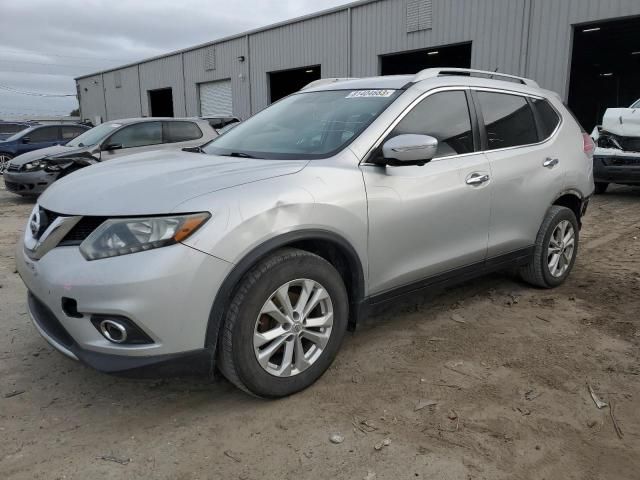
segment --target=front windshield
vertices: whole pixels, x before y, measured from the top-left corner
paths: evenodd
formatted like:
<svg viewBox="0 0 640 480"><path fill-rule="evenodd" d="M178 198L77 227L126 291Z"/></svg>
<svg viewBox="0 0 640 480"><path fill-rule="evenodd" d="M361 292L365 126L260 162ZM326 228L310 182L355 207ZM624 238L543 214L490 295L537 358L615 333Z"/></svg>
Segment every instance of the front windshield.
<svg viewBox="0 0 640 480"><path fill-rule="evenodd" d="M631 107L632 108L640 108L640 99L634 103Z"/></svg>
<svg viewBox="0 0 640 480"><path fill-rule="evenodd" d="M111 133L116 129L122 126L122 124L108 122L110 123L104 123L85 132L67 143L66 146L73 147L90 147L98 144Z"/></svg>
<svg viewBox="0 0 640 480"><path fill-rule="evenodd" d="M300 93L289 96L266 109L214 140L202 149L205 153L219 155L271 159L309 159L326 158L335 154L347 146L367 127L400 95L401 90L342 90Z"/></svg>

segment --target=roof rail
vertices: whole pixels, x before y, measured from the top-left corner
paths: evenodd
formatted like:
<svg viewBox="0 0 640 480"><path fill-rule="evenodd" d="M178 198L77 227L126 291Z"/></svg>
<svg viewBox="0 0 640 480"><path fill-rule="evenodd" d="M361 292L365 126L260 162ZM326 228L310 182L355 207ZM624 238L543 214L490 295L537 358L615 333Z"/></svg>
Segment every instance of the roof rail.
<svg viewBox="0 0 640 480"><path fill-rule="evenodd" d="M427 79L450 75L464 75L473 76L471 75L488 76L489 78L500 77L511 81L515 81L525 85L538 88L539 86L534 80L513 75L496 72L472 69L456 68L429 68L421 71L415 75L412 81L414 83Z"/></svg>
<svg viewBox="0 0 640 480"><path fill-rule="evenodd" d="M342 78L325 78L314 81L308 84L301 89L301 91L311 88L328 84L351 80L355 80L358 78L351 78L346 77Z"/></svg>

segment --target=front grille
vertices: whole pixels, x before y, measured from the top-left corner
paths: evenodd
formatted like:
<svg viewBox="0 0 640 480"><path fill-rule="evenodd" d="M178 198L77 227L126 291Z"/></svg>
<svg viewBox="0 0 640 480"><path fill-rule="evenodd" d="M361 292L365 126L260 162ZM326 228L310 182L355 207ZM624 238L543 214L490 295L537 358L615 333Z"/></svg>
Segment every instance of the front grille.
<svg viewBox="0 0 640 480"><path fill-rule="evenodd" d="M70 231L59 244L61 246L75 246L79 245L108 218L102 217L83 217Z"/></svg>
<svg viewBox="0 0 640 480"><path fill-rule="evenodd" d="M5 179L5 186L8 191L17 193L23 191L27 189L26 185L16 183L7 181Z"/></svg>
<svg viewBox="0 0 640 480"><path fill-rule="evenodd" d="M602 160L605 166L629 166L631 165L636 166L640 166L640 157L636 158L630 157L609 157Z"/></svg>
<svg viewBox="0 0 640 480"><path fill-rule="evenodd" d="M19 165L14 164L10 163L7 168L7 171L11 172L15 172L20 171L21 166Z"/></svg>
<svg viewBox="0 0 640 480"><path fill-rule="evenodd" d="M59 321L50 309L33 295L29 292L28 299L29 308L36 322L52 339L68 348L72 347L75 343L74 340Z"/></svg>
<svg viewBox="0 0 640 480"><path fill-rule="evenodd" d="M623 137L621 140L621 145L624 151L633 152L640 152L640 138L634 137Z"/></svg>

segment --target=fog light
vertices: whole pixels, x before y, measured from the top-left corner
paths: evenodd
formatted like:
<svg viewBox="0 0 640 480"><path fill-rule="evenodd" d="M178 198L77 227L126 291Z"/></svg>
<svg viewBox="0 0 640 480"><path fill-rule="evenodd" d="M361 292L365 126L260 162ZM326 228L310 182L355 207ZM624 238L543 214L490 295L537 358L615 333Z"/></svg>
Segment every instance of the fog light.
<svg viewBox="0 0 640 480"><path fill-rule="evenodd" d="M120 344L126 342L127 338L127 329L121 324L113 320L105 319L100 322L99 327L100 331L103 335L106 338L111 342Z"/></svg>
<svg viewBox="0 0 640 480"><path fill-rule="evenodd" d="M154 343L152 339L132 321L125 317L113 315L91 315L91 321L94 326L101 334L105 338L110 342L122 345L133 345L150 344Z"/></svg>

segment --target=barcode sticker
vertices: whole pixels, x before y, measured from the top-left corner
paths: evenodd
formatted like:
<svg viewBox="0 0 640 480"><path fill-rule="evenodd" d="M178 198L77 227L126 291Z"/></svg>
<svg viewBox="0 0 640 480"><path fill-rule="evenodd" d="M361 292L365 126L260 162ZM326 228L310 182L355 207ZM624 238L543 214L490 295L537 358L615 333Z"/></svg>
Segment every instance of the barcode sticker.
<svg viewBox="0 0 640 480"><path fill-rule="evenodd" d="M392 96L394 94L395 90L384 89L386 90L363 90L353 91L348 94L345 98L384 98Z"/></svg>

